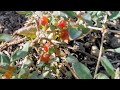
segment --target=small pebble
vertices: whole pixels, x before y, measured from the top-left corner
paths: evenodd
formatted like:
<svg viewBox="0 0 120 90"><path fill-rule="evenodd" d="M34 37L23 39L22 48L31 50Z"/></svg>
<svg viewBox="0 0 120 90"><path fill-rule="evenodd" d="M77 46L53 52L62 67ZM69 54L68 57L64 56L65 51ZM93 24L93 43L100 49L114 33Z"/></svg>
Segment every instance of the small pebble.
<svg viewBox="0 0 120 90"><path fill-rule="evenodd" d="M99 55L99 51L100 51L97 46L92 46L91 50L91 54L98 57Z"/></svg>
<svg viewBox="0 0 120 90"><path fill-rule="evenodd" d="M120 37L119 37L115 35L111 40L110 42L110 46L113 48L116 48L120 47Z"/></svg>

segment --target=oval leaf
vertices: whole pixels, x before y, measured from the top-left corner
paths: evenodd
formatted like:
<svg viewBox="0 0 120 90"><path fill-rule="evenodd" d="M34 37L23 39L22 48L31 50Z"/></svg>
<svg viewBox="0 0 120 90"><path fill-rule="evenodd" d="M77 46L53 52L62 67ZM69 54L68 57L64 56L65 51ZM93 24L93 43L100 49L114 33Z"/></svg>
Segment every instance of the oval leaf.
<svg viewBox="0 0 120 90"><path fill-rule="evenodd" d="M22 28L16 31L15 33L21 35L32 38L35 38L36 37L36 33L37 31L36 26L32 25L31 26L25 27Z"/></svg>
<svg viewBox="0 0 120 90"><path fill-rule="evenodd" d="M54 47L50 47L48 51L49 54L51 54L55 52Z"/></svg>
<svg viewBox="0 0 120 90"><path fill-rule="evenodd" d="M75 62L77 63L73 63L72 66L78 77L78 78L83 79L92 79L92 76L89 69L83 64L79 62Z"/></svg>
<svg viewBox="0 0 120 90"><path fill-rule="evenodd" d="M23 79L27 79L29 74L29 69L28 68L24 68L22 69L21 69L18 75L18 78Z"/></svg>
<svg viewBox="0 0 120 90"><path fill-rule="evenodd" d="M16 11L17 13L28 16L31 15L32 15L32 11Z"/></svg>
<svg viewBox="0 0 120 90"><path fill-rule="evenodd" d="M28 77L30 79L39 79L38 76L38 72L36 71L32 72Z"/></svg>
<svg viewBox="0 0 120 90"><path fill-rule="evenodd" d="M73 11L61 11L66 14L68 15L66 16L73 18L77 16L75 12Z"/></svg>
<svg viewBox="0 0 120 90"><path fill-rule="evenodd" d="M102 73L99 73L96 75L96 79L109 79L109 77Z"/></svg>
<svg viewBox="0 0 120 90"><path fill-rule="evenodd" d="M78 59L75 57L71 55L70 55L65 59L69 62L67 63L73 63L78 62Z"/></svg>
<svg viewBox="0 0 120 90"><path fill-rule="evenodd" d="M112 15L108 17L108 19L113 20L118 19L116 18L120 17L120 11L112 11Z"/></svg>
<svg viewBox="0 0 120 90"><path fill-rule="evenodd" d="M105 55L104 57L102 57L101 63L102 65L105 69L108 74L109 74L113 79L115 75L114 71L114 68Z"/></svg>
<svg viewBox="0 0 120 90"><path fill-rule="evenodd" d="M112 51L110 52L120 53L120 48L115 48L117 49L108 49L105 51Z"/></svg>
<svg viewBox="0 0 120 90"><path fill-rule="evenodd" d="M28 41L25 45L24 43L23 49L21 50L16 51L12 56L11 61L15 61L21 58L23 58L28 54L30 43Z"/></svg>
<svg viewBox="0 0 120 90"><path fill-rule="evenodd" d="M68 31L69 31L69 34L72 39L77 39L79 37L81 37L79 36L83 33L76 28L71 27Z"/></svg>
<svg viewBox="0 0 120 90"><path fill-rule="evenodd" d="M0 41L8 41L12 40L12 37L8 34L0 34Z"/></svg>
<svg viewBox="0 0 120 90"><path fill-rule="evenodd" d="M8 56L2 53L0 53L0 64L6 66L6 64L9 65L10 64L10 60Z"/></svg>
<svg viewBox="0 0 120 90"><path fill-rule="evenodd" d="M84 15L83 18L88 21L92 21L90 20L92 19L90 14L88 13Z"/></svg>

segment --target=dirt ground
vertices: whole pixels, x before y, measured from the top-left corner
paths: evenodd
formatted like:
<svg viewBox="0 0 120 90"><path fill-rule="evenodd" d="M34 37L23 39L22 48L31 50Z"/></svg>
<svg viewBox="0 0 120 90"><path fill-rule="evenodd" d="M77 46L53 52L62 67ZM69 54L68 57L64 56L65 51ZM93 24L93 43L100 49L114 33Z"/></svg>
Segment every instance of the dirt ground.
<svg viewBox="0 0 120 90"><path fill-rule="evenodd" d="M11 34L16 30L22 27L27 19L25 16L19 14L14 11L0 11L0 33L6 33Z"/></svg>

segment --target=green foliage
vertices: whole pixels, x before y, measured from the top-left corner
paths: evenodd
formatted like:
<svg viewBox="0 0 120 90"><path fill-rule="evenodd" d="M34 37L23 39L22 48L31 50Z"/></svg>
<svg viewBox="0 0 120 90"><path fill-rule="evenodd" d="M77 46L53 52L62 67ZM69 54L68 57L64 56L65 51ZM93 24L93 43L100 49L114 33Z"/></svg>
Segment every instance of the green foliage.
<svg viewBox="0 0 120 90"><path fill-rule="evenodd" d="M79 36L83 33L77 29L78 28L72 27L70 28L69 29L69 34L72 39L78 39L76 38L81 37Z"/></svg>
<svg viewBox="0 0 120 90"><path fill-rule="evenodd" d="M114 20L120 17L120 11L112 11L112 15L108 17L108 19L113 20Z"/></svg>
<svg viewBox="0 0 120 90"><path fill-rule="evenodd" d="M99 73L96 75L96 79L109 79L109 77L102 73Z"/></svg>
<svg viewBox="0 0 120 90"><path fill-rule="evenodd" d="M81 79L92 79L92 76L89 69L83 64L79 62L75 62L77 63L73 63L72 66L76 73L80 80Z"/></svg>
<svg viewBox="0 0 120 90"><path fill-rule="evenodd" d="M23 15L30 16L32 15L32 11L15 11L18 13Z"/></svg>
<svg viewBox="0 0 120 90"><path fill-rule="evenodd" d="M72 63L72 66L75 72L79 79L92 79L92 76L89 69L83 64L78 61L78 59L71 55L70 55L65 59L70 63Z"/></svg>
<svg viewBox="0 0 120 90"><path fill-rule="evenodd" d="M11 58L11 60L12 62L17 60L21 58L23 58L28 54L30 43L28 42L25 44L24 45L22 50L19 50L15 51Z"/></svg>
<svg viewBox="0 0 120 90"><path fill-rule="evenodd" d="M9 65L10 64L10 60L8 56L0 52L0 64L4 66Z"/></svg>
<svg viewBox="0 0 120 90"><path fill-rule="evenodd" d="M107 73L108 73L113 79L115 75L114 68L107 58L108 57L102 57L101 63L103 67L104 67Z"/></svg>
<svg viewBox="0 0 120 90"><path fill-rule="evenodd" d="M8 34L0 34L0 42L3 41L8 41L12 40L12 37Z"/></svg>

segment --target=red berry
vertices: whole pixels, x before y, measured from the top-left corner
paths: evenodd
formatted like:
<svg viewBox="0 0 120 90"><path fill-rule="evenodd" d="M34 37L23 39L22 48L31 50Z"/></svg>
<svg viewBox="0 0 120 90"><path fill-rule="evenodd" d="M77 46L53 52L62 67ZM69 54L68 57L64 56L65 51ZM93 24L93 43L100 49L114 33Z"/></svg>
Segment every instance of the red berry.
<svg viewBox="0 0 120 90"><path fill-rule="evenodd" d="M40 21L40 23L44 26L48 24L48 18L45 16L43 16Z"/></svg>
<svg viewBox="0 0 120 90"><path fill-rule="evenodd" d="M47 53L48 52L49 46L52 44L49 42L44 45L44 49Z"/></svg>
<svg viewBox="0 0 120 90"><path fill-rule="evenodd" d="M69 36L68 30L62 30L60 36L62 39L68 38Z"/></svg>
<svg viewBox="0 0 120 90"><path fill-rule="evenodd" d="M68 30L62 30L60 36L64 41L64 42L68 43L69 37L69 35Z"/></svg>
<svg viewBox="0 0 120 90"><path fill-rule="evenodd" d="M50 59L50 55L48 54L42 54L41 56L41 60L45 62L48 62Z"/></svg>
<svg viewBox="0 0 120 90"><path fill-rule="evenodd" d="M66 24L65 20L59 20L57 25L62 28L66 26Z"/></svg>

